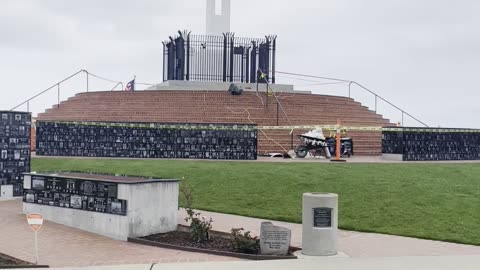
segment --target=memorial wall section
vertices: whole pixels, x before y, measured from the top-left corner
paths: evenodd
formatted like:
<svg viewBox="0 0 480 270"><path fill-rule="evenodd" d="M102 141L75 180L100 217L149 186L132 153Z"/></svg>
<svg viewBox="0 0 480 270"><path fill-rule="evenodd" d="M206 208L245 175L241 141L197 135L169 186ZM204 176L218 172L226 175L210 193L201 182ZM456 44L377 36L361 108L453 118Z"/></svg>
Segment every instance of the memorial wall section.
<svg viewBox="0 0 480 270"><path fill-rule="evenodd" d="M24 177L24 187L23 208L24 214L35 213L42 214L46 220L125 241L129 237L140 237L152 234L163 233L176 230L177 221L179 186L179 181L175 179L150 179L137 177L76 173L62 173L48 174L26 173Z"/></svg>
<svg viewBox="0 0 480 270"><path fill-rule="evenodd" d="M0 111L0 199L10 198L14 196L22 196L23 192L22 188L23 182L23 173L30 172L30 160L31 158L30 147L31 114L26 112L4 111Z"/></svg>
<svg viewBox="0 0 480 270"><path fill-rule="evenodd" d="M151 123L110 123L88 122L47 122L37 121L36 154L40 156L73 156L98 157L147 158L175 158L253 160L257 159L257 130L255 125L215 124L173 124Z"/></svg>
<svg viewBox="0 0 480 270"><path fill-rule="evenodd" d="M452 160L480 160L480 130L468 129L426 128L421 128L389 127L382 130L382 154L389 156L398 156L398 160L409 161L429 161Z"/></svg>

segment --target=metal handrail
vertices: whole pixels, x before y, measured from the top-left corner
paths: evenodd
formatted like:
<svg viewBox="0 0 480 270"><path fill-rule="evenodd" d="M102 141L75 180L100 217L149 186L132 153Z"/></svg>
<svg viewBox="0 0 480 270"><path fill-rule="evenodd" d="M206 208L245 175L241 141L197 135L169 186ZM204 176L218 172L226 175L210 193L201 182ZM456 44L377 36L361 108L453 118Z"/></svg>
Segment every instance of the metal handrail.
<svg viewBox="0 0 480 270"><path fill-rule="evenodd" d="M118 86L120 85L122 90L124 89L123 84L122 82L118 82L110 91L114 91L117 87Z"/></svg>
<svg viewBox="0 0 480 270"><path fill-rule="evenodd" d="M87 77L87 93L88 91L88 71L81 69L83 70L78 71L75 73L56 83L50 87L42 91L30 98L19 104L11 109L10 111L12 111L25 104L27 104L27 107L29 107L29 102L34 99L45 93L54 88L57 87L57 90L59 93L60 89L59 91L60 84L65 82L72 78L81 73L86 73Z"/></svg>
<svg viewBox="0 0 480 270"><path fill-rule="evenodd" d="M309 75L300 74L287 72L275 71L278 73L282 74L298 76L305 77L320 79L336 81L341 82L348 83L348 96L350 99L351 95L351 85L354 84L371 94L374 95L375 99L375 111L377 114L377 99L380 99L389 105L396 109L402 113L402 126L404 123L404 115L408 116L419 123L425 126L425 127L429 127L427 124L415 117L405 111L379 95L366 87L355 81L335 78Z"/></svg>

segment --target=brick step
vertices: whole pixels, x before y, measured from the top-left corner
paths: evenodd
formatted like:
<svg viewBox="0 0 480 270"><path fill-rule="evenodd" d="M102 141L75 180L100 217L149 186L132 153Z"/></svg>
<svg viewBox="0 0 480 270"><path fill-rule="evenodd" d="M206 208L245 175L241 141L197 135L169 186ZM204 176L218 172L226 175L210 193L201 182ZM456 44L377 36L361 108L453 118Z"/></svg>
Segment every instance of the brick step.
<svg viewBox="0 0 480 270"><path fill-rule="evenodd" d="M132 112L133 113L125 112L121 113L117 112L107 112L101 111L99 112L60 112L41 114L38 115L38 119L52 117L96 117L99 115L106 117L118 117L119 119L126 118L135 117L158 118L156 117L164 118L168 118L172 117L177 118L189 118L192 116L192 112L186 113L167 113L159 114ZM287 125L291 122L293 124L314 123L316 124L329 122L333 125L337 118L342 120L342 126L343 125L350 125L354 124L368 126L380 126L383 124L390 124L385 121L380 121L366 117L349 117L346 115L338 116L330 117L326 116L309 119L307 118L301 119L300 116L297 118L290 118L290 122L279 117L278 121L279 125ZM194 112L196 116L200 116L220 118L248 118L248 115L240 114L227 114L225 113L219 114L198 112ZM264 114L250 114L250 119L270 119L272 125L276 125L277 121L276 116L267 116Z"/></svg>
<svg viewBox="0 0 480 270"><path fill-rule="evenodd" d="M282 106L283 110L279 111L277 120L277 100L274 96L267 98L264 93L246 92L239 96L232 96L226 91L139 91L134 93L105 91L101 92L80 93L62 102L59 107L54 106L38 116L38 120L125 122L158 122L181 123L255 123L262 126L287 125L335 125L339 117L343 125L350 126L383 126L390 125L390 121L354 100L346 97L310 94L277 94L278 100ZM354 139L354 150L357 155L380 155L381 149L381 133L372 131L349 131L348 134ZM281 149L278 144L285 148L291 148L291 139L290 131L282 130L267 130L259 133L258 147L259 152L269 150L277 152ZM296 136L308 130L294 130L294 146L301 143ZM329 130L324 130L324 134L329 134ZM248 107L248 112L242 112Z"/></svg>

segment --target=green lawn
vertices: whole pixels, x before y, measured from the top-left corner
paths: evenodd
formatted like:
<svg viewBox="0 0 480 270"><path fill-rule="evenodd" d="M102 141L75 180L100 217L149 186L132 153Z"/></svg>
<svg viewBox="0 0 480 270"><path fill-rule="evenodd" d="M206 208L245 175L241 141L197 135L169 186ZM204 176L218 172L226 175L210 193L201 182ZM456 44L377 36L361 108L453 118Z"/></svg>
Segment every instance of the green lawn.
<svg viewBox="0 0 480 270"><path fill-rule="evenodd" d="M79 171L177 178L187 177L194 188L194 207L205 210L278 220L301 223L301 200L303 192L331 192L339 194L339 227L350 230L375 232L480 245L480 164L341 164L319 163L293 163L178 161L143 160L59 159L34 158L32 171L42 172L61 171Z"/></svg>

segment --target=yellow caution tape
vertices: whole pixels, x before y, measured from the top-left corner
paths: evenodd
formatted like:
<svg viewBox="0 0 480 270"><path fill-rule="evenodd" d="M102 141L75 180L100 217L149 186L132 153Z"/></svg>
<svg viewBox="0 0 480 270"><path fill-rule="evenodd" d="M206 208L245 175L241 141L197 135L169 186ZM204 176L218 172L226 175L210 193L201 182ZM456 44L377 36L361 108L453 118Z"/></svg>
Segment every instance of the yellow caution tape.
<svg viewBox="0 0 480 270"><path fill-rule="evenodd" d="M305 125L283 126L256 126L252 124L232 124L228 125L224 124L168 124L142 123L116 123L94 122L82 122L60 121L37 121L37 123L66 124L86 126L115 127L146 128L164 129L185 130L238 130L242 131L265 130L287 130L291 132L294 130L310 130L314 129L335 130L340 129L350 131L364 131L387 132L424 132L447 133L480 133L480 129L453 129L423 128L386 127L385 128L378 126L368 126L364 127L352 126L324 125Z"/></svg>

